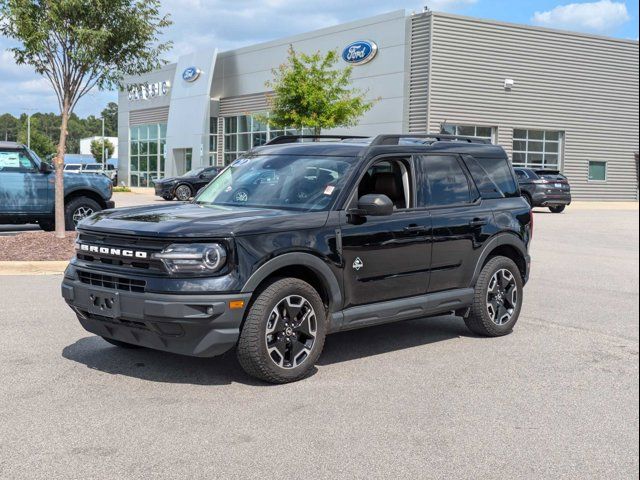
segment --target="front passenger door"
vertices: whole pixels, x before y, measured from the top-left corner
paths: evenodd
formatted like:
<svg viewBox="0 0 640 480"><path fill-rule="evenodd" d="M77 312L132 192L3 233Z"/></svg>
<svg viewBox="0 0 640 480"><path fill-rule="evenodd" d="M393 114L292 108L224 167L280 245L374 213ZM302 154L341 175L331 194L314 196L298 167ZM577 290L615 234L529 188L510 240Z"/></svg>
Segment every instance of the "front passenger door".
<svg viewBox="0 0 640 480"><path fill-rule="evenodd" d="M0 213L7 214L29 214L50 213L52 208L51 198L53 190L53 175L40 172L38 166L25 150L0 150Z"/></svg>

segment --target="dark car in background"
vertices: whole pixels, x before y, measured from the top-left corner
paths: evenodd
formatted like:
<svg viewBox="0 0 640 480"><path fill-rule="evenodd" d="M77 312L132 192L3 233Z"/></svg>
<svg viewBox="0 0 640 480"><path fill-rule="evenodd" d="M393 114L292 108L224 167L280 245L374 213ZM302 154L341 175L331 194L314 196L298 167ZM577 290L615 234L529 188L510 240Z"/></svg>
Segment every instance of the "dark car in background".
<svg viewBox="0 0 640 480"><path fill-rule="evenodd" d="M216 166L198 168L194 169L181 176L159 179L154 181L155 194L168 201L176 198L181 201L187 201L212 180L222 171L224 167Z"/></svg>
<svg viewBox="0 0 640 480"><path fill-rule="evenodd" d="M522 168L517 167L515 170L522 194L522 195L532 207L546 207L553 213L562 213L572 200L570 183L567 178L557 170Z"/></svg>

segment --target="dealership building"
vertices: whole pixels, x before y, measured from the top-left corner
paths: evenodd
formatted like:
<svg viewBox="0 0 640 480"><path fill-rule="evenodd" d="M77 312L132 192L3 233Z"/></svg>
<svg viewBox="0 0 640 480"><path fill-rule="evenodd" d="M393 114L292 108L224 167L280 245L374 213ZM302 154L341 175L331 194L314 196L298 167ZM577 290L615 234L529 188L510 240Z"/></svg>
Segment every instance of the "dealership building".
<svg viewBox="0 0 640 480"><path fill-rule="evenodd" d="M273 78L272 69L286 60L289 45L302 52L338 50L343 65L353 65L352 84L376 102L355 127L322 132L356 134L448 132L483 137L503 146L515 165L561 170L569 178L575 198L587 200L638 200L639 83L638 42L434 12L410 13L401 10L291 37L219 53L215 47L180 57L177 62L143 75L126 79L127 88L119 94L119 177L133 186L149 186L154 178L180 174L199 166L227 164L238 156L278 135L296 131L272 129L252 115L268 113L268 89L264 84Z"/></svg>

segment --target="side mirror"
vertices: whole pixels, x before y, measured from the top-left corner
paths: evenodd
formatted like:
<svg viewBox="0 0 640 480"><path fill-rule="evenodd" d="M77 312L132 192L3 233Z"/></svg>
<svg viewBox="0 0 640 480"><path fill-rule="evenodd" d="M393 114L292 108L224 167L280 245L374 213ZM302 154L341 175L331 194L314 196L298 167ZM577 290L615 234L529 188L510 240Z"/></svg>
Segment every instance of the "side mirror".
<svg viewBox="0 0 640 480"><path fill-rule="evenodd" d="M361 215L370 216L387 216L392 214L394 209L393 203L389 197L383 194L368 194L359 198L358 203L358 210Z"/></svg>
<svg viewBox="0 0 640 480"><path fill-rule="evenodd" d="M39 169L40 173L51 173L53 170L52 166L47 163L43 161L40 164Z"/></svg>

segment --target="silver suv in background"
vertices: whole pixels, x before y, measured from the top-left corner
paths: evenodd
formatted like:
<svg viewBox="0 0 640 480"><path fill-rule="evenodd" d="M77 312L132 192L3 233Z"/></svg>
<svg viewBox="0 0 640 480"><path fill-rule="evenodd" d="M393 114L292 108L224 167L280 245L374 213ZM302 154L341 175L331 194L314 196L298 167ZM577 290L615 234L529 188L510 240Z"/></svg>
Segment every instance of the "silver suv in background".
<svg viewBox="0 0 640 480"><path fill-rule="evenodd" d="M88 163L83 165L82 173L92 173L103 174L110 178L115 186L117 184L117 170L115 166L111 164L104 165L100 163Z"/></svg>

